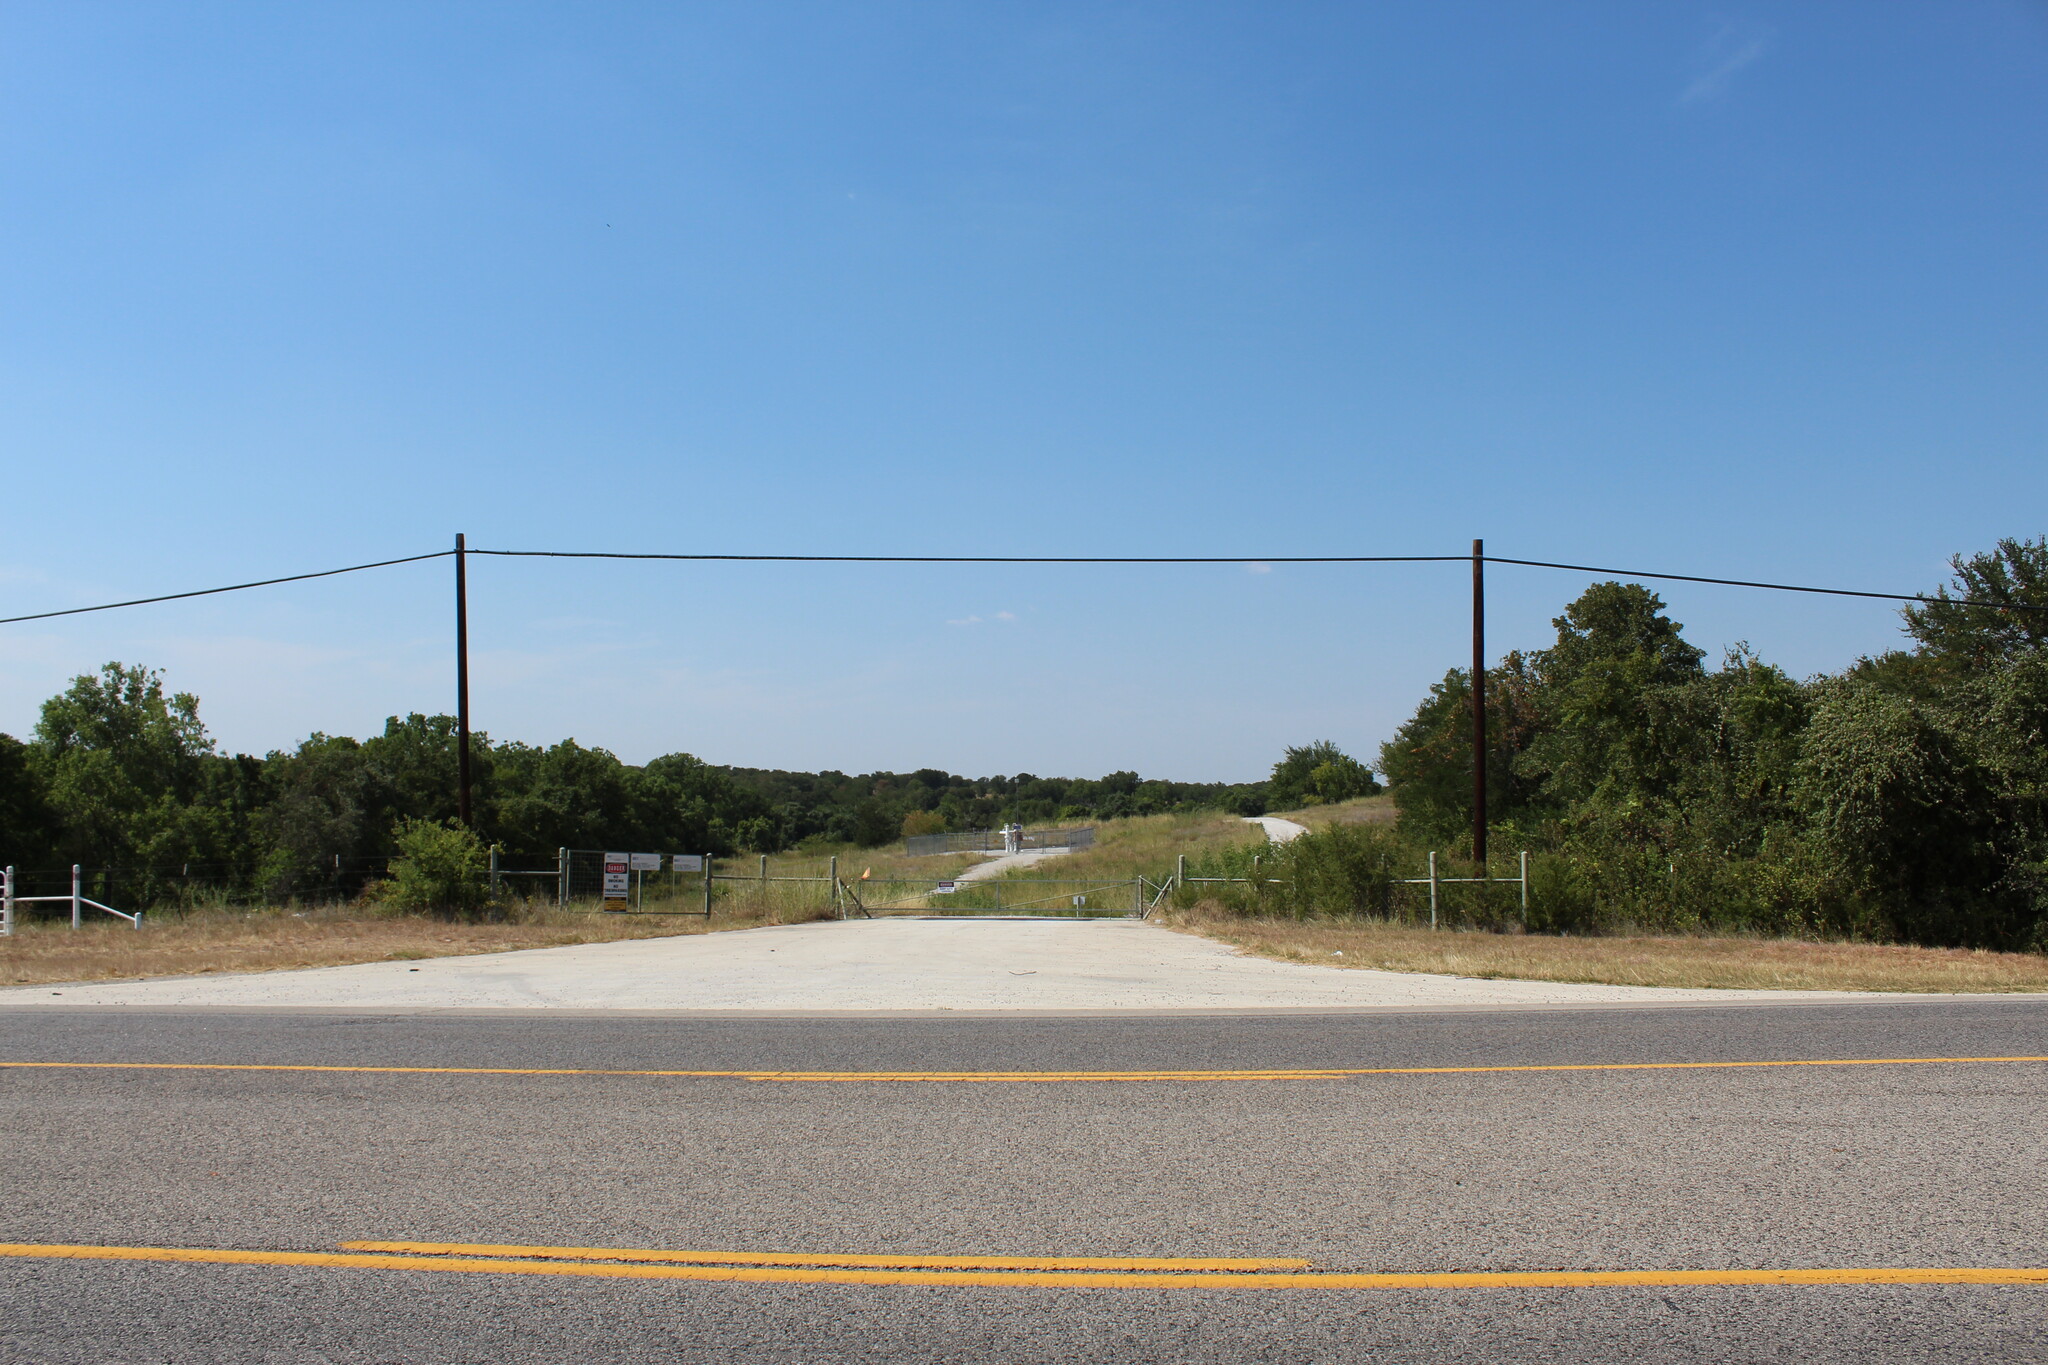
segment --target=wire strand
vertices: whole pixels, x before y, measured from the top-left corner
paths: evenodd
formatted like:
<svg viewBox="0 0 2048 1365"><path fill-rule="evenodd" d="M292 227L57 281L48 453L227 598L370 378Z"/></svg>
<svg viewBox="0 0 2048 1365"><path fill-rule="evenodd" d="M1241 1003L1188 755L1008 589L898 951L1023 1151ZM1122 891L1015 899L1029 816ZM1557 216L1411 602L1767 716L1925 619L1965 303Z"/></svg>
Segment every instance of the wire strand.
<svg viewBox="0 0 2048 1365"><path fill-rule="evenodd" d="M278 584L302 581L451 556L456 552L451 549L431 553L359 565L160 596L5 618L0 618L0 624L10 624L218 594Z"/></svg>
<svg viewBox="0 0 2048 1365"><path fill-rule="evenodd" d="M506 557L743 562L892 563L951 564L1240 564L1469 563L1471 555L1392 556L1066 557L1004 556L779 555L745 554L594 552L471 549L468 553ZM2048 610L2048 604L2001 603L1919 594L1899 594L1686 575L1632 571L1482 555L1484 563L1556 569L1630 578L1646 578L1801 593L2014 610Z"/></svg>
<svg viewBox="0 0 2048 1365"><path fill-rule="evenodd" d="M1469 562L1470 555L1392 556L1303 556L1127 557L825 555L595 552L471 549L467 553L503 557L533 557L591 559L756 562L977 564L1162 564L1315 564Z"/></svg>
<svg viewBox="0 0 2048 1365"><path fill-rule="evenodd" d="M1464 563L1473 558L1467 555L1347 556L963 556L741 554L514 550L469 548L466 554L496 557L701 562L1112 565L1328 564ZM1481 562L1627 578L1639 578L1798 593L2014 611L2045 611L2048 604L1996 602L1920 594L1902 594L1610 568L1482 555ZM0 618L0 625L26 622L206 596L334 576L454 556L458 551L449 549L418 555L224 586L69 609Z"/></svg>
<svg viewBox="0 0 2048 1365"><path fill-rule="evenodd" d="M2006 603L1919 594L1902 594L1785 584L1767 582L1604 568L1589 566L1486 556L1484 562L1581 572L1625 578L1644 578L1802 593L2010 610L2048 610L2048 604Z"/></svg>

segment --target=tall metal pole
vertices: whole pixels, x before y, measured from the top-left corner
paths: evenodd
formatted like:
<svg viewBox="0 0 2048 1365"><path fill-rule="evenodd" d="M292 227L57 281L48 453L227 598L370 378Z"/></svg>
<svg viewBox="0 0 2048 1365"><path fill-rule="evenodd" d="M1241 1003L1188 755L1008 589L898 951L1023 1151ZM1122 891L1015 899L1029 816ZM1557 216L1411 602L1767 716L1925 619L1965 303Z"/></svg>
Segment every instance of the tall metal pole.
<svg viewBox="0 0 2048 1365"><path fill-rule="evenodd" d="M1472 830L1473 856L1483 876L1487 860L1487 761L1486 658L1484 634L1484 562L1483 539L1474 539L1472 546L1472 655L1473 757L1473 819Z"/></svg>
<svg viewBox="0 0 2048 1365"><path fill-rule="evenodd" d="M458 701L457 715L458 737L458 816L465 826L472 824L466 593L466 552L464 534L456 533L455 542L456 634Z"/></svg>

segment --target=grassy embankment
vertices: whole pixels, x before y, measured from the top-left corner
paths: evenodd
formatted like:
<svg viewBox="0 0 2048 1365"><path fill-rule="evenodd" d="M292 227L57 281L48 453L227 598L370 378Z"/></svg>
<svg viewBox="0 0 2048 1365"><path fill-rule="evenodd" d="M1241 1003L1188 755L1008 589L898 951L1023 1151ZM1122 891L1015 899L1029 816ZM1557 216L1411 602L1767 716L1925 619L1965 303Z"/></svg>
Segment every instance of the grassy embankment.
<svg viewBox="0 0 2048 1365"><path fill-rule="evenodd" d="M1315 965L1503 979L1686 988L1964 992L2048 991L2048 956L1886 944L1729 936L1626 935L1581 937L1427 928L1408 924L1356 919L1264 919L1232 915L1211 900L1162 917L1167 926L1205 936L1260 956ZM1392 824L1396 816L1390 797L1382 796L1278 814L1313 828L1328 824Z"/></svg>
<svg viewBox="0 0 2048 1365"><path fill-rule="evenodd" d="M15 936L0 939L0 987L220 973L269 971L498 952L800 923L829 916L831 904L826 876L831 850L770 858L769 875L818 878L810 882L716 881L713 917L701 918L701 881L650 877L644 914L613 914L585 901L561 910L546 898L553 885L546 882L534 900L509 900L497 919L468 923L392 913L374 902L256 908L217 906L147 912L142 931L96 912L74 933L65 918L23 915ZM877 877L900 872L907 863L942 875L977 861L966 855L910 860L898 850L839 849L839 874L851 883L870 867ZM720 873L756 873L757 858L721 860Z"/></svg>

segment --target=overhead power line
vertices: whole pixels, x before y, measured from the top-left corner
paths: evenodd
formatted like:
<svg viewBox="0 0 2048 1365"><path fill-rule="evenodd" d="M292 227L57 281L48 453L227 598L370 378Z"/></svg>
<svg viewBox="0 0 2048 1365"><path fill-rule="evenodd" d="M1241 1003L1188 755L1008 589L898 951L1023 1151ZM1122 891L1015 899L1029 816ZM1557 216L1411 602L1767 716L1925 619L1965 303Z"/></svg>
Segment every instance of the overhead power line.
<svg viewBox="0 0 2048 1365"><path fill-rule="evenodd" d="M253 588L334 576L372 569L447 557L454 554L453 549L341 568L293 575L211 588L77 608L66 609L0 619L0 624L10 624L225 593Z"/></svg>
<svg viewBox="0 0 2048 1365"><path fill-rule="evenodd" d="M1916 594L1899 594L1869 591L1782 584L1769 582L1638 571L1628 571L1577 565L1485 556L1485 562L1490 563L1563 570L1627 578L1643 578L1752 588L1791 592L1949 605L2018 610L2048 610L2048 605L1992 602Z"/></svg>
<svg viewBox="0 0 2048 1365"><path fill-rule="evenodd" d="M466 553L493 557L698 562L1063 565L1375 564L1432 563L1469 563L1469 555L1343 556L1093 556L818 555L515 550L471 548ZM1812 586L1694 575L1619 569L1502 557L1483 556L1484 563L1580 572L1618 578L1652 579L1797 593L2021 611L2048 610L2048 604L2029 604ZM110 603L0 618L0 624L12 624L220 594L340 575L454 556L458 552L449 549L358 565Z"/></svg>
<svg viewBox="0 0 2048 1365"><path fill-rule="evenodd" d="M506 557L689 561L857 563L1110 565L1245 564L1471 563L1470 555L1392 556L1239 556L1195 557L796 555L683 553L584 552L472 549L468 553ZM1626 578L1648 578L1801 593L2019 610L2048 610L2048 605L1990 602L1916 594L1901 594L1605 568L1485 555L1484 563L1555 569Z"/></svg>
<svg viewBox="0 0 2048 1365"><path fill-rule="evenodd" d="M472 549L467 553L503 557L700 561L848 563L1140 565L1241 564L1315 564L1469 562L1470 555L1392 556L1215 556L1209 557L1005 556L802 555L684 553L579 552Z"/></svg>

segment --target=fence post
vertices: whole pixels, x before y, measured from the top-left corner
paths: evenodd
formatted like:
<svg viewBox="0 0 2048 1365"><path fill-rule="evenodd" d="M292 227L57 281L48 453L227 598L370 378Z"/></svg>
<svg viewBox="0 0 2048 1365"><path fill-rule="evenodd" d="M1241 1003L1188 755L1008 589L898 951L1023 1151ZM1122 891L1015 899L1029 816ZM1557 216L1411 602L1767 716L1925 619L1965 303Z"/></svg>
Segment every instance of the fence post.
<svg viewBox="0 0 2048 1365"><path fill-rule="evenodd" d="M1133 916L1142 918L1146 909L1144 897L1145 881L1141 873L1133 882Z"/></svg>
<svg viewBox="0 0 2048 1365"><path fill-rule="evenodd" d="M81 927L81 866L74 864L72 868L71 885L71 929L76 930Z"/></svg>
<svg viewBox="0 0 2048 1365"><path fill-rule="evenodd" d="M707 853L703 857L703 891L704 917L709 920L712 913L713 856Z"/></svg>
<svg viewBox="0 0 2048 1365"><path fill-rule="evenodd" d="M1528 884L1528 855L1526 850L1522 850L1519 855L1521 916L1522 925L1526 928L1528 920L1529 897Z"/></svg>
<svg viewBox="0 0 2048 1365"><path fill-rule="evenodd" d="M498 893L500 884L499 853L498 845L494 844L491 848L489 856L490 866L489 883L491 893L494 898Z"/></svg>
<svg viewBox="0 0 2048 1365"><path fill-rule="evenodd" d="M565 847L558 847L558 908L565 909L569 903L570 889L570 865L569 850Z"/></svg>
<svg viewBox="0 0 2048 1365"><path fill-rule="evenodd" d="M14 932L15 912L14 867L10 865L5 868L4 879L4 903L0 903L0 936L11 936Z"/></svg>
<svg viewBox="0 0 2048 1365"><path fill-rule="evenodd" d="M1439 885L1435 853L1432 849L1429 853L1430 923L1432 930L1438 927L1438 901Z"/></svg>
<svg viewBox="0 0 2048 1365"><path fill-rule="evenodd" d="M844 918L843 906L839 880L837 873L837 855L832 855L829 860L828 871L834 916L840 919Z"/></svg>
<svg viewBox="0 0 2048 1365"><path fill-rule="evenodd" d="M1186 854L1179 854L1177 858L1174 885L1176 892L1186 881Z"/></svg>

